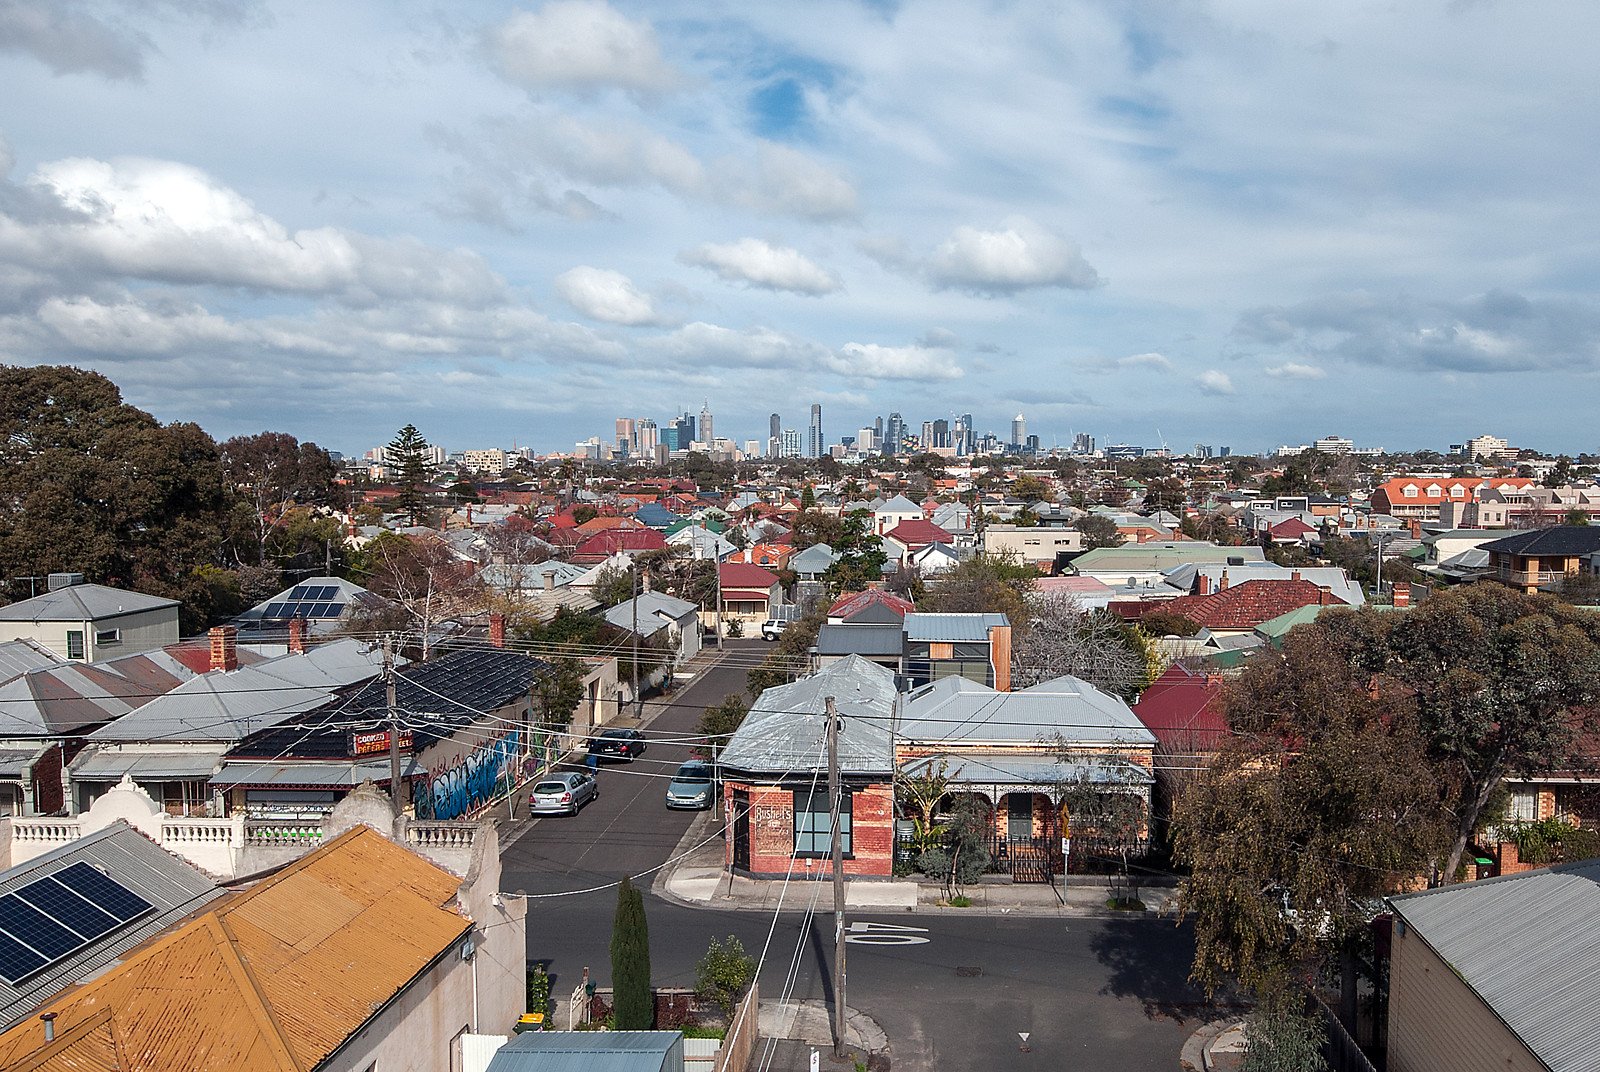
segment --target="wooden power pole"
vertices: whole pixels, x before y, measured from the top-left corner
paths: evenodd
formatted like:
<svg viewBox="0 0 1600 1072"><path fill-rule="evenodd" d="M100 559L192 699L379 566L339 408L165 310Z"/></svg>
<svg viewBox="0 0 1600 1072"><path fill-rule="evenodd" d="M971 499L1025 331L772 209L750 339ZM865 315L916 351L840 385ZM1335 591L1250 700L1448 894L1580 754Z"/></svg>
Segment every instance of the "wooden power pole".
<svg viewBox="0 0 1600 1072"><path fill-rule="evenodd" d="M834 990L834 1022L835 1056L842 1058L845 1054L846 1009L845 998L846 976L845 883L843 867L841 816L841 778L838 755L838 740L840 724L835 697L829 696L825 701L827 724L828 782L830 803L831 865L834 900L835 931Z"/></svg>
<svg viewBox="0 0 1600 1072"><path fill-rule="evenodd" d="M401 775L397 699L397 685L394 664L393 635L385 635L383 650L383 674L385 682L391 789L391 805L393 816L398 817L402 814Z"/></svg>

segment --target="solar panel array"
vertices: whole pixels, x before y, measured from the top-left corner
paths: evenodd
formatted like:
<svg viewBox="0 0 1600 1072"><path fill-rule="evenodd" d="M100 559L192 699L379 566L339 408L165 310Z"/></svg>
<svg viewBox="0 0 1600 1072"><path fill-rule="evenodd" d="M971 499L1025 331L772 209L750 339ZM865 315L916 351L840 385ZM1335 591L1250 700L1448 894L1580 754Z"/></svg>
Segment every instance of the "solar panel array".
<svg viewBox="0 0 1600 1072"><path fill-rule="evenodd" d="M151 902L81 861L51 875L28 884L0 898L0 978L13 985L85 947L153 909Z"/></svg>
<svg viewBox="0 0 1600 1072"><path fill-rule="evenodd" d="M289 593L285 600L269 603L263 613L263 618L271 620L286 620L295 618L314 619L337 619L342 613L345 606L338 586L320 585L297 585Z"/></svg>

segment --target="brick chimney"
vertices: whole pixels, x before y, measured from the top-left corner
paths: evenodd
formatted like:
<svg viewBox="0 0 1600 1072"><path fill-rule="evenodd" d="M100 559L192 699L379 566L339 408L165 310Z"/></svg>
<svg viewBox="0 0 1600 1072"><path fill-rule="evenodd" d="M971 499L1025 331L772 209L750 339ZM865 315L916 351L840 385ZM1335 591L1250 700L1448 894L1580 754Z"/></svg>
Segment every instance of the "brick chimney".
<svg viewBox="0 0 1600 1072"><path fill-rule="evenodd" d="M470 528L473 524L473 513L472 504L469 503L465 505L466 517L466 526Z"/></svg>
<svg viewBox="0 0 1600 1072"><path fill-rule="evenodd" d="M1334 605L1337 601L1333 595L1329 586L1319 586L1318 606L1327 606Z"/></svg>
<svg viewBox="0 0 1600 1072"><path fill-rule="evenodd" d="M288 625L288 649L291 653L300 654L305 654L305 642L304 644L306 622L304 618L297 617L289 620Z"/></svg>
<svg viewBox="0 0 1600 1072"><path fill-rule="evenodd" d="M209 631L210 645L210 670L232 671L238 669L237 648L237 628L230 626L216 626Z"/></svg>
<svg viewBox="0 0 1600 1072"><path fill-rule="evenodd" d="M492 647L499 648L504 648L506 639L506 619L504 613L494 612L489 615L489 640Z"/></svg>
<svg viewBox="0 0 1600 1072"><path fill-rule="evenodd" d="M1225 590L1229 587L1229 577L1226 567L1221 573L1218 585L1218 592Z"/></svg>
<svg viewBox="0 0 1600 1072"><path fill-rule="evenodd" d="M555 578L553 570L546 570L543 574L542 578L543 588L545 592L553 592L555 588Z"/></svg>
<svg viewBox="0 0 1600 1072"><path fill-rule="evenodd" d="M1291 581L1298 582L1302 580L1302 574L1298 569L1291 572Z"/></svg>
<svg viewBox="0 0 1600 1072"><path fill-rule="evenodd" d="M1210 594L1211 583L1208 575L1202 572L1197 575L1197 594L1202 595L1206 595Z"/></svg>
<svg viewBox="0 0 1600 1072"><path fill-rule="evenodd" d="M1392 584L1392 605L1397 608L1409 607L1411 602L1411 596L1409 582L1397 581Z"/></svg>
<svg viewBox="0 0 1600 1072"><path fill-rule="evenodd" d="M1421 520L1415 518L1410 521L1410 534L1413 539L1421 539Z"/></svg>

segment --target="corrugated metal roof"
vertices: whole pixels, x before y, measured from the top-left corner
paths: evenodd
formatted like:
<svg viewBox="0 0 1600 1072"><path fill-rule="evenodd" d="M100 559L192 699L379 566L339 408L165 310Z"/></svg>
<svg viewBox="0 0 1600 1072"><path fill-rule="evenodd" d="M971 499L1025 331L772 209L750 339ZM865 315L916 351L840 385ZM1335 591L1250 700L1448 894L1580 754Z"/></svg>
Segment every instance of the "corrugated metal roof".
<svg viewBox="0 0 1600 1072"><path fill-rule="evenodd" d="M1010 625L1009 620L1004 614L992 613L979 614L945 613L910 613L905 616L905 631L907 640L914 642L950 642L965 643L988 642L990 627Z"/></svg>
<svg viewBox="0 0 1600 1072"><path fill-rule="evenodd" d="M682 1069L683 1038L679 1031L606 1031L602 1032L526 1032L515 1036L496 1052L488 1066L488 1072L573 1072L576 1068L588 1072L677 1072Z"/></svg>
<svg viewBox="0 0 1600 1072"><path fill-rule="evenodd" d="M31 639L19 639L0 643L0 680L7 680L30 670L59 665L64 661L58 656Z"/></svg>
<svg viewBox="0 0 1600 1072"><path fill-rule="evenodd" d="M211 785L221 787L248 785L284 787L308 787L313 786L354 787L368 780L376 784L388 782L390 775L389 760L385 758L361 762L344 761L308 760L281 763L240 761L224 763L220 771L209 779ZM412 756L404 756L402 760L402 778L408 778L425 773Z"/></svg>
<svg viewBox="0 0 1600 1072"><path fill-rule="evenodd" d="M70 586L13 603L0 609L0 620L28 622L39 621L84 621L105 619L125 614L179 606L179 600L133 592L96 584L82 584Z"/></svg>
<svg viewBox="0 0 1600 1072"><path fill-rule="evenodd" d="M1389 899L1394 911L1473 989L1552 1072L1587 1072L1600 1066L1600 858Z"/></svg>
<svg viewBox="0 0 1600 1072"><path fill-rule="evenodd" d="M902 625L897 624L824 624L819 628L815 649L819 656L836 656L853 654L871 657L898 656L904 651L905 640Z"/></svg>
<svg viewBox="0 0 1600 1072"><path fill-rule="evenodd" d="M16 986L0 981L0 1029L18 1023L51 996L120 958L125 952L221 895L225 892L193 866L162 849L121 820L0 874L0 895L80 862L87 862L145 898L155 910L126 927L118 929Z"/></svg>
<svg viewBox="0 0 1600 1072"><path fill-rule="evenodd" d="M46 1050L41 1023L33 1017L0 1034L0 1066L9 1070L40 1069L47 1052L57 1068L68 1058L92 1066L102 1048L81 1039L104 1016L121 1054L138 1054L138 1068L173 1069L297 1070L319 1067L383 1005L405 989L427 965L457 944L473 924L451 908L460 880L365 826L358 826L251 888L216 901L206 912L151 940L94 979L61 994L42 1011L56 1012L57 1045Z"/></svg>
<svg viewBox="0 0 1600 1072"><path fill-rule="evenodd" d="M1063 676L1019 691L1003 692L963 677L947 677L911 692L904 702L897 735L901 741L936 743L958 741L974 745L990 741L1024 745L1059 736L1071 744L1099 744L1116 743L1139 747L1152 747L1156 740L1125 702L1073 676Z"/></svg>
<svg viewBox="0 0 1600 1072"><path fill-rule="evenodd" d="M896 698L894 672L853 654L791 684L769 688L761 694L723 752L719 762L726 768L772 776L788 773L807 774L826 767L825 743L825 699L832 695L844 723L839 735L840 768L845 774L889 776L893 765L890 729Z"/></svg>
<svg viewBox="0 0 1600 1072"><path fill-rule="evenodd" d="M125 774L137 780L184 779L208 778L217 768L227 748L226 744L156 751L112 746L88 746L68 764L74 780L88 782L119 781Z"/></svg>

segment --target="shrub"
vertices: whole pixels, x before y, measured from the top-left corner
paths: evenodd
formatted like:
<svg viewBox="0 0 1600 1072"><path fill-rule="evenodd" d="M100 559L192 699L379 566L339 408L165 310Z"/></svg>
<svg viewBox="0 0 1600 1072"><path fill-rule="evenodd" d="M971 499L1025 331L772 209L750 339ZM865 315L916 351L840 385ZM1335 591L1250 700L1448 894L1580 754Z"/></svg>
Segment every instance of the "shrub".
<svg viewBox="0 0 1600 1072"><path fill-rule="evenodd" d="M618 901L610 947L615 1018L618 1030L648 1030L653 1027L654 1015L648 931L641 892L625 876L618 890Z"/></svg>
<svg viewBox="0 0 1600 1072"><path fill-rule="evenodd" d="M754 959L747 954L738 938L730 935L725 944L713 937L696 970L696 994L702 999L716 1006L726 1019L731 1022L740 997L753 979L756 966Z"/></svg>

